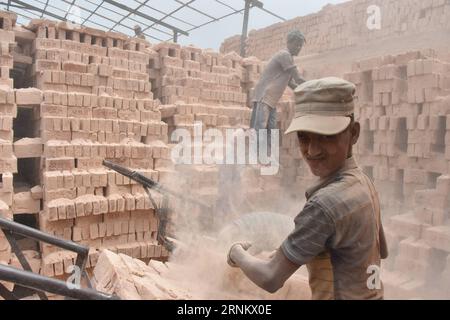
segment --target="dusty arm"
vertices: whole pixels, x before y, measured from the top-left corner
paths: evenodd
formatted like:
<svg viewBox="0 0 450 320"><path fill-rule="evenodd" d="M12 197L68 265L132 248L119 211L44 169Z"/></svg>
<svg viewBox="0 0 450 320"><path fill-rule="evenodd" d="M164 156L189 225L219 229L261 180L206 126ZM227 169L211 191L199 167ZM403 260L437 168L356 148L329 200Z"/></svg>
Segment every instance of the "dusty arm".
<svg viewBox="0 0 450 320"><path fill-rule="evenodd" d="M306 80L301 77L298 71L297 67L294 67L292 71L292 76L290 81L288 85L292 90L295 90L297 87L299 85L306 81Z"/></svg>
<svg viewBox="0 0 450 320"><path fill-rule="evenodd" d="M275 292L281 288L285 282L300 266L289 261L280 248L273 257L268 261L254 257L250 254L240 245L232 246L229 256L236 266L240 268L250 280L263 289L271 293Z"/></svg>

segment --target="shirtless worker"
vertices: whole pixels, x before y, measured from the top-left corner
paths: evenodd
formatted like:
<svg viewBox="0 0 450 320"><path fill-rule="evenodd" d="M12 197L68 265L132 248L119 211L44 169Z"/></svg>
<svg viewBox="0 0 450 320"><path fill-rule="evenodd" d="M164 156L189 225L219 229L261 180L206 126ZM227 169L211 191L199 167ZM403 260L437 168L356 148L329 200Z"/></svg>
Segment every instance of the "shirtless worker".
<svg viewBox="0 0 450 320"><path fill-rule="evenodd" d="M282 50L273 56L265 68L257 84L254 89L253 98L253 107L250 126L258 132L262 129L267 129L270 137L270 130L277 129L277 117L276 106L288 85L292 90L305 81L300 75L294 61L293 57L299 54L306 40L303 34L299 30L294 30L289 33L287 37L287 49Z"/></svg>
<svg viewBox="0 0 450 320"><path fill-rule="evenodd" d="M381 260L387 257L387 248L380 216L380 206L378 197L373 184L357 165L352 153L352 146L357 143L360 131L360 124L354 120L354 103L355 85L340 78L326 78L305 82L296 89L296 103L295 116L286 134L293 133L297 134L302 155L313 174L319 178L318 182L306 191L307 203L295 219L295 228L270 260L263 260L250 255L248 251L250 244L244 243L233 244L228 255L228 262L231 266L240 268L251 281L269 292L275 292L282 287L287 279L302 265L308 265L309 279L313 299L383 299L383 289L381 281L371 281L374 274L379 271Z"/></svg>

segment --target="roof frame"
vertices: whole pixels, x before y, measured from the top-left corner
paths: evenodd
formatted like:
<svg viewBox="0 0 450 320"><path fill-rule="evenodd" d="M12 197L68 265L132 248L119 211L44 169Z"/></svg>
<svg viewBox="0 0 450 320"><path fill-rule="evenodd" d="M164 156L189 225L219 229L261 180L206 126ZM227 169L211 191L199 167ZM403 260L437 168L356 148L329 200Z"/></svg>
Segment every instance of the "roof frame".
<svg viewBox="0 0 450 320"><path fill-rule="evenodd" d="M4 9L11 10L14 8L22 9L15 13L27 20L31 20L34 15L37 19L48 17L62 21L68 21L70 13L74 6L78 6L86 18L83 17L78 23L82 26L88 24L97 26L106 31L113 31L122 32L132 36L134 29L132 25L133 22L142 26L142 33L147 37L159 41L166 41L177 40L179 36L189 36L189 33L203 27L236 14L242 14L246 8L237 9L223 0L211 0L232 11L218 17L205 10L192 5L196 0L171 0L180 5L169 10L162 10L149 4L150 0L133 0L133 8L123 3L126 1L106 0L83 0L84 6L80 4L81 0L62 0L58 1L42 0L33 0L33 2L25 0L9 0L0 2ZM187 9L192 10L209 19L206 22L195 24L175 14L183 9ZM143 12L143 9L149 9L161 15L159 19ZM283 21L287 20L286 19L262 7L261 10ZM166 18L171 18L175 22L179 22L185 25L184 28L165 22ZM62 3L68 4L69 8L65 11L58 6ZM113 18L103 10L105 10L120 16ZM155 36L154 31L164 36ZM98 11L102 8L102 12ZM166 35L168 38L164 39Z"/></svg>

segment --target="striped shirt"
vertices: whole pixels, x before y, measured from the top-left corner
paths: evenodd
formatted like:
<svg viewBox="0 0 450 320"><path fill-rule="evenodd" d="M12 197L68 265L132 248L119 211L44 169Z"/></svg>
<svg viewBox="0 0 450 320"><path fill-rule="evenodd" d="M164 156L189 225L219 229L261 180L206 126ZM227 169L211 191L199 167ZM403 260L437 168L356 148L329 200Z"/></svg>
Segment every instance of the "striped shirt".
<svg viewBox="0 0 450 320"><path fill-rule="evenodd" d="M383 288L381 282L375 281L372 285L373 274L371 270L380 266L380 259L387 257L387 252L383 229L381 224L379 200L373 184L357 165L354 158L349 158L342 169L332 176L320 181L306 192L307 202L300 214L294 219L295 225L294 230L283 243L281 247L286 257L294 263L300 265L307 265L310 273L310 284L314 298L357 299L383 299ZM333 294L327 295L330 290Z"/></svg>

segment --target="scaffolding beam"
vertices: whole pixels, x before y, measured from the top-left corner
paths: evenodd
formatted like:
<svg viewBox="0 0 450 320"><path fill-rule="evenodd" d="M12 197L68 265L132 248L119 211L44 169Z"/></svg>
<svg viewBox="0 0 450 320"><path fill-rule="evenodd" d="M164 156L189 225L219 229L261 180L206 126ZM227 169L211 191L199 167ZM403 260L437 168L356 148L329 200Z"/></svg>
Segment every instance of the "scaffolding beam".
<svg viewBox="0 0 450 320"><path fill-rule="evenodd" d="M113 0L104 0L104 2L108 3L118 8L136 15L160 25L167 28L177 32L177 33L189 36L189 33L176 27L162 21L154 18L146 14L133 9L127 6L117 2Z"/></svg>

